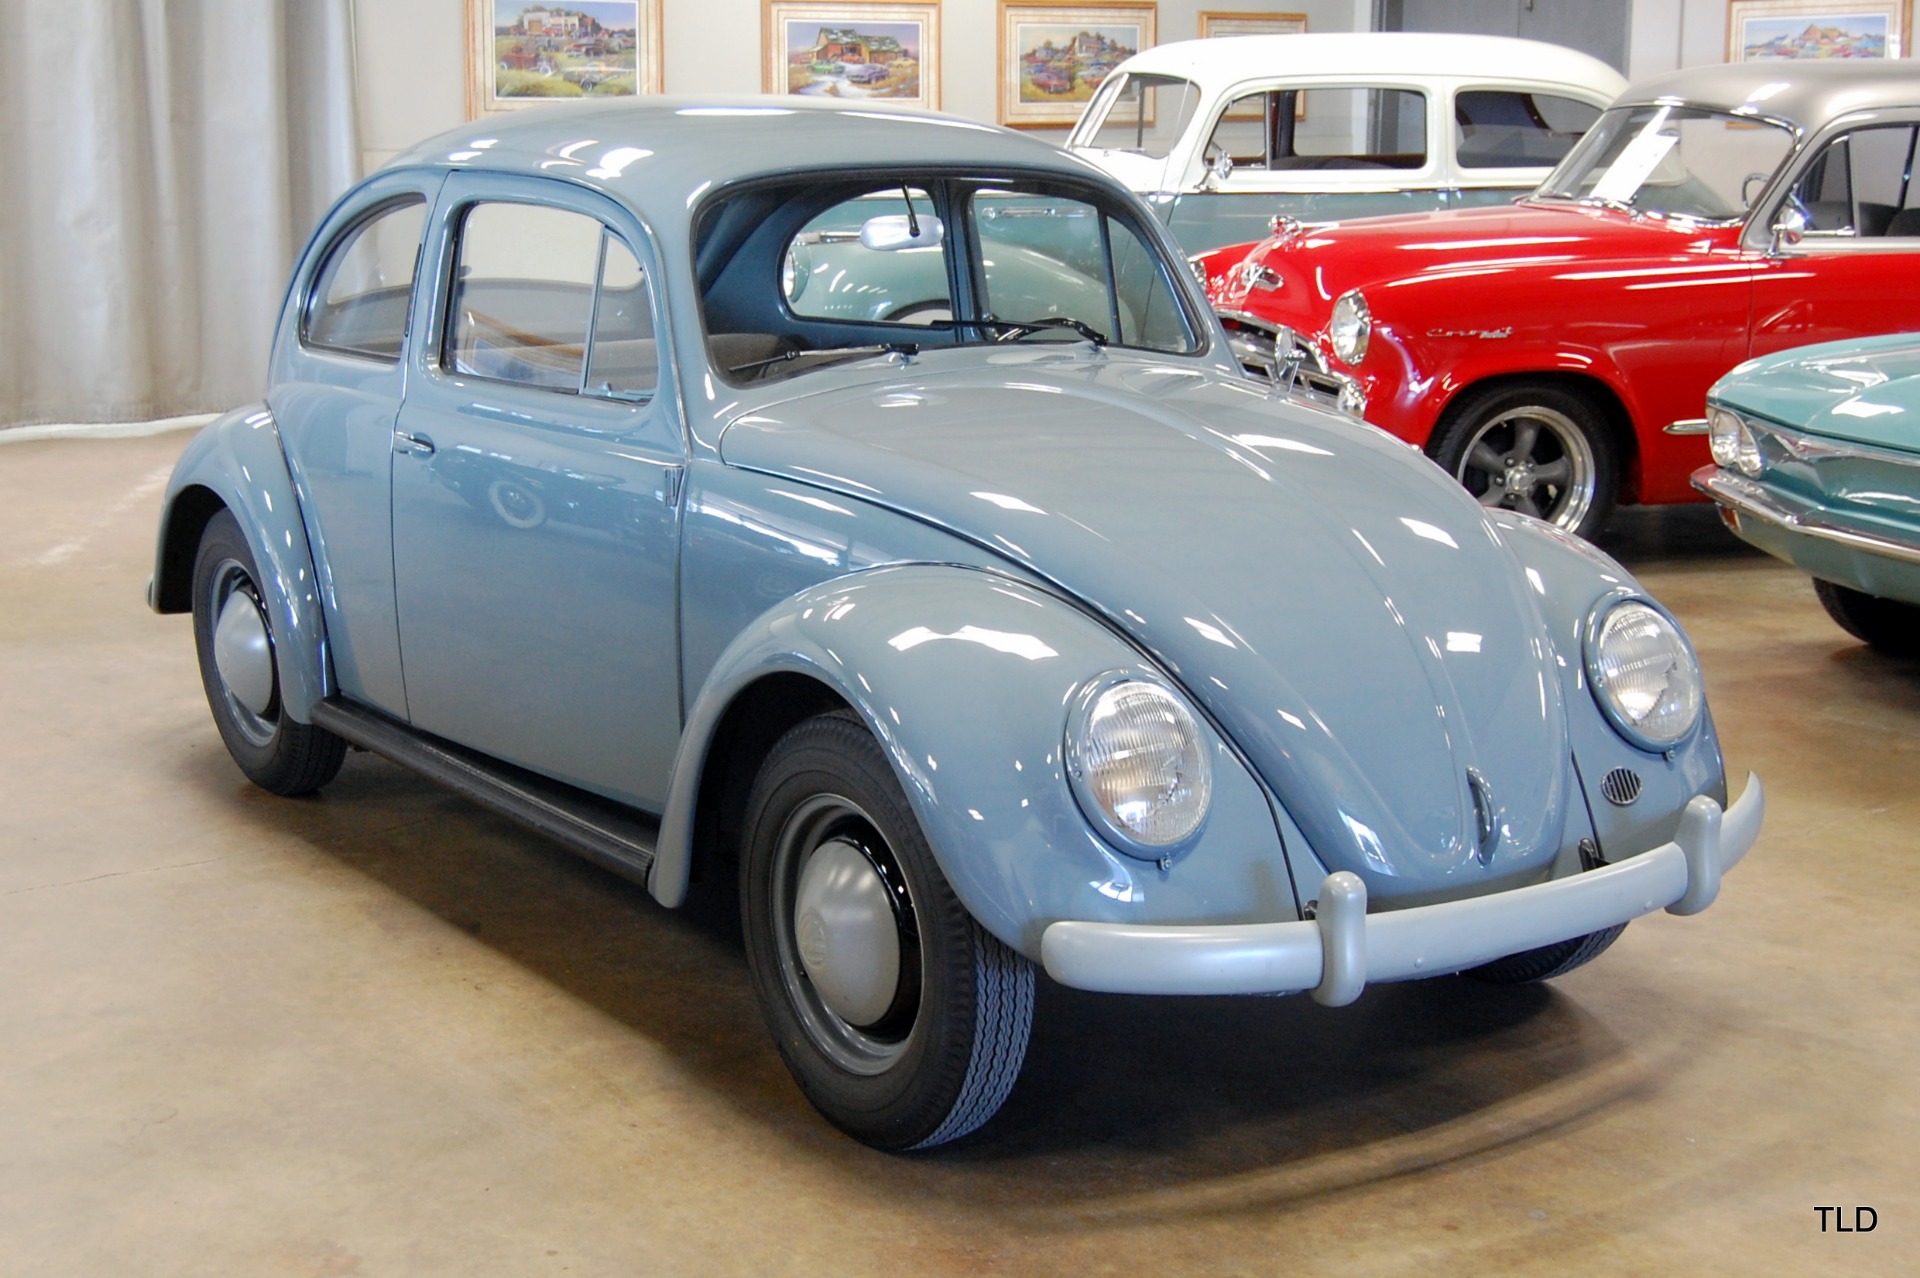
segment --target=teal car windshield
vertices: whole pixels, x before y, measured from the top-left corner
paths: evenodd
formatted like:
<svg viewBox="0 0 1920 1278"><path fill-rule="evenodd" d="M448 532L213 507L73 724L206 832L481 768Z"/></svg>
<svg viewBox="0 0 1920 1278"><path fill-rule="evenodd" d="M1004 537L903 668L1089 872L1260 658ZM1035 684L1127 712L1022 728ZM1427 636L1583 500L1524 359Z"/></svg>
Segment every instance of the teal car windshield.
<svg viewBox="0 0 1920 1278"><path fill-rule="evenodd" d="M1120 71L1106 79L1068 141L1070 146L1132 152L1158 160L1164 160L1183 136L1202 98L1200 87L1192 81L1175 75Z"/></svg>
<svg viewBox="0 0 1920 1278"><path fill-rule="evenodd" d="M1635 212L1708 221L1732 221L1743 217L1770 177L1792 150L1794 139L1787 127L1757 118L1674 104L1652 104L1608 109L1534 195L1536 199L1565 199L1628 208Z"/></svg>
<svg viewBox="0 0 1920 1278"><path fill-rule="evenodd" d="M714 365L730 382L772 380L831 363L930 347L1029 342L1074 342L1184 354L1199 350L1201 327L1178 271L1145 220L1103 191L1021 177L893 180L865 175L834 183L814 175L805 183L768 183L731 193L703 212L696 232L704 318Z"/></svg>

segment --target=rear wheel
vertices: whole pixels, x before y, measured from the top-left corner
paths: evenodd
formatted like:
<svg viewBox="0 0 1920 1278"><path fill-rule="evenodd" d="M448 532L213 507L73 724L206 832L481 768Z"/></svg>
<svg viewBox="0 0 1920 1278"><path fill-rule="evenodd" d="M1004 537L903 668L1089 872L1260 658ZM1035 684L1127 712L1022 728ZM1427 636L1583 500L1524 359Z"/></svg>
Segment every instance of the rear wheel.
<svg viewBox="0 0 1920 1278"><path fill-rule="evenodd" d="M1920 609L1913 605L1872 595L1817 578L1813 582L1816 595L1831 618L1846 632L1888 655L1906 658L1920 657Z"/></svg>
<svg viewBox="0 0 1920 1278"><path fill-rule="evenodd" d="M1584 538L1597 534L1611 513L1618 484L1618 462L1610 431L1600 411L1585 396L1545 383L1519 383L1470 391L1449 409L1428 444L1427 452L1485 506L1516 510L1545 520Z"/></svg>
<svg viewBox="0 0 1920 1278"><path fill-rule="evenodd" d="M811 1102L836 1126L877 1149L902 1150L934 1146L967 1134L992 1117L1009 1093L1022 1063L1032 1020L1034 973L1032 964L975 923L942 876L880 746L859 720L838 712L805 721L786 734L771 750L749 797L741 879L742 912L748 963L758 999L786 1064Z"/></svg>
<svg viewBox="0 0 1920 1278"><path fill-rule="evenodd" d="M192 589L192 614L200 670L214 720L227 749L244 774L257 785L279 795L299 795L321 788L339 772L347 748L344 740L316 726L297 723L284 714L273 628L252 553L232 514L223 510L206 525L196 557Z"/></svg>
<svg viewBox="0 0 1920 1278"><path fill-rule="evenodd" d="M1561 976L1591 961L1609 948L1624 930L1627 924L1623 923L1600 931L1505 957L1466 971L1471 978L1498 984L1526 984Z"/></svg>

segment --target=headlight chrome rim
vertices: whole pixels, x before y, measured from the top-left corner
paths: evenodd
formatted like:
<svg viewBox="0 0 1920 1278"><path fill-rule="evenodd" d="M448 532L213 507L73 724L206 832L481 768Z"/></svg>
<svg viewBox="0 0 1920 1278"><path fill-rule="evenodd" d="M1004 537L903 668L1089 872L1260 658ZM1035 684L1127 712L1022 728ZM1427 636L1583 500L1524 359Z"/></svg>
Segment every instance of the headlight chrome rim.
<svg viewBox="0 0 1920 1278"><path fill-rule="evenodd" d="M1757 477L1765 467L1754 430L1739 413L1717 406L1710 406L1708 412L1710 450L1715 463L1726 469L1733 469L1750 477Z"/></svg>
<svg viewBox="0 0 1920 1278"><path fill-rule="evenodd" d="M1212 763L1200 720L1181 695L1159 682L1131 672L1111 671L1086 683L1071 703L1065 731L1064 756L1070 787L1084 815L1110 844L1131 857L1167 864L1193 846L1204 829L1211 809ZM1177 805L1186 809L1156 834L1114 809L1143 801L1136 785L1132 798L1113 805L1115 773L1137 761L1116 757L1101 736L1130 729L1176 737L1181 762L1172 769L1184 796ZM1175 740L1136 742L1133 750L1164 750L1176 744ZM1147 815L1156 817L1172 809L1169 805Z"/></svg>
<svg viewBox="0 0 1920 1278"><path fill-rule="evenodd" d="M1364 360L1369 344L1371 328L1370 310L1362 294L1357 290L1350 290L1335 301L1327 329L1329 345L1333 354L1348 366L1357 366Z"/></svg>
<svg viewBox="0 0 1920 1278"><path fill-rule="evenodd" d="M1594 701L1617 733L1634 746L1653 754L1670 754L1692 739L1706 718L1704 683L1698 659L1683 630L1666 610L1644 595L1619 591L1597 605L1589 616L1584 639L1584 665ZM1665 732L1647 728L1667 690L1656 697L1653 707L1637 716L1619 700L1627 691L1620 671L1609 672L1607 646L1633 641L1629 638L1613 638L1619 631L1610 629L1616 622L1623 627L1637 620L1644 624L1651 620L1655 632L1664 631L1669 651L1678 659L1667 671L1680 673L1687 688L1677 726Z"/></svg>

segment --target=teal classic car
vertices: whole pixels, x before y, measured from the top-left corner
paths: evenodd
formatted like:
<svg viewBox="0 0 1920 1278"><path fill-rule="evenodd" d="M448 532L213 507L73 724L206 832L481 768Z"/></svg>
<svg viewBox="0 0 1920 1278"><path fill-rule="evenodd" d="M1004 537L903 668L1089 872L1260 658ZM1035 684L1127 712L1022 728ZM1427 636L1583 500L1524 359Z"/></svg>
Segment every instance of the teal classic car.
<svg viewBox="0 0 1920 1278"><path fill-rule="evenodd" d="M1723 520L1739 537L1811 574L1819 601L1845 631L1879 650L1902 657L1920 657L1920 335L1906 333L1802 347L1741 364L1712 386L1707 399L1713 464L1694 473L1693 485L1720 504Z"/></svg>
<svg viewBox="0 0 1920 1278"><path fill-rule="evenodd" d="M1703 910L1757 835L1763 799L1753 779L1732 805L1696 656L1673 619L1612 560L1534 520L1484 509L1404 444L1247 380L1167 233L1136 198L1096 169L1016 133L937 115L771 99L645 100L473 123L409 150L340 199L294 268L262 400L221 418L189 445L167 489L150 602L190 614L213 722L243 774L278 795L328 785L354 743L457 788L681 905L693 890L737 892L749 972L777 1047L808 1099L844 1131L885 1150L937 1146L986 1122L1014 1086L1029 1039L1037 971L1081 989L1144 994L1309 994L1339 1006L1373 983L1465 971L1496 982L1548 978L1595 957L1638 914Z"/></svg>

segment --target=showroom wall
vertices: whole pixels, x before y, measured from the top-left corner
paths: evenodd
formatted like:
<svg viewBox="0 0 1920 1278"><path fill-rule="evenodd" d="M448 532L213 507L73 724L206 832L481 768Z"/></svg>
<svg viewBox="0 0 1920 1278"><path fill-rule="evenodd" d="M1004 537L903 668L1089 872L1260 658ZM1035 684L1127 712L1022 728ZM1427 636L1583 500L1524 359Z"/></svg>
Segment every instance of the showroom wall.
<svg viewBox="0 0 1920 1278"><path fill-rule="evenodd" d="M457 125L466 117L465 0L354 0L357 15L363 152L370 169L425 135ZM671 93L758 93L761 89L762 0L664 0L665 89ZM994 0L944 0L941 21L944 110L984 121L995 121L998 7ZM1198 14L1204 11L1305 13L1312 31L1366 30L1371 24L1372 0L1159 0L1156 27L1161 42L1198 36ZM1041 131L1041 135L1061 139L1065 131Z"/></svg>
<svg viewBox="0 0 1920 1278"><path fill-rule="evenodd" d="M369 170L425 135L455 126L466 117L465 0L354 0L359 60L359 101L363 157ZM754 93L760 91L762 0L664 0L665 88L671 93ZM1630 78L1724 60L1726 0L1633 0L1627 73ZM942 11L944 109L973 118L995 120L998 7L994 0L945 0ZM1196 36L1201 11L1304 13L1312 31L1368 30L1373 26L1374 0L1159 0L1157 19L1161 42ZM1539 0L1543 3L1577 4L1580 0Z"/></svg>

